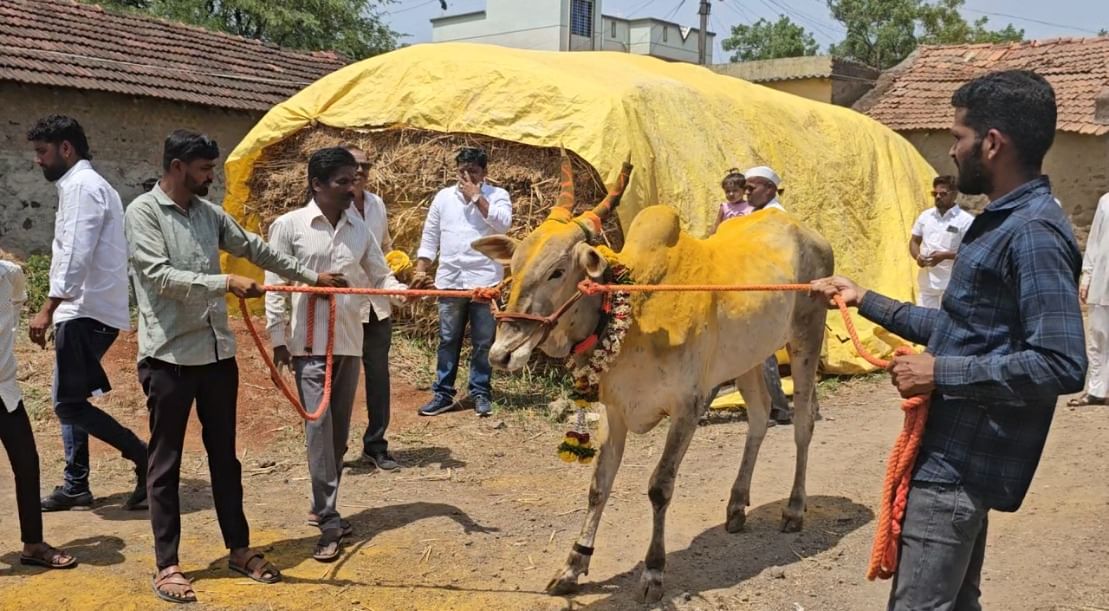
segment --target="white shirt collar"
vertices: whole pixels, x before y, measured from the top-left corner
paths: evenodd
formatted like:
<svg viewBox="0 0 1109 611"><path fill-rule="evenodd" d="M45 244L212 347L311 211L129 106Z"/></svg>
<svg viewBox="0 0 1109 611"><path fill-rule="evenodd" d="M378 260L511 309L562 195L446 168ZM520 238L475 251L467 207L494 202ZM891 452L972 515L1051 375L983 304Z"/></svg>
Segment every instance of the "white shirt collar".
<svg viewBox="0 0 1109 611"><path fill-rule="evenodd" d="M59 188L66 188L73 179L74 175L83 170L87 169L91 169L91 165L88 160L82 159L67 170L65 174L55 182Z"/></svg>
<svg viewBox="0 0 1109 611"><path fill-rule="evenodd" d="M956 204L946 211L948 212L941 213L938 208L934 207L934 209L938 217L942 220L947 220L954 217L958 215L961 210L962 209Z"/></svg>
<svg viewBox="0 0 1109 611"><path fill-rule="evenodd" d="M329 222L325 215L313 198L305 207L310 212L312 220L320 219ZM342 211L338 224L333 228L337 230L346 223L349 223L348 215L351 210L351 206Z"/></svg>

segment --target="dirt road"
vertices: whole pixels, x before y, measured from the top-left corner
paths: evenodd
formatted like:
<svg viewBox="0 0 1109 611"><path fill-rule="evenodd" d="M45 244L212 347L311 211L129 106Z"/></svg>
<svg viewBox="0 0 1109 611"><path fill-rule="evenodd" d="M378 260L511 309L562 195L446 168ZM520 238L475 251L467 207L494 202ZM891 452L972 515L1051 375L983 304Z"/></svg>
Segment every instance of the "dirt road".
<svg viewBox="0 0 1109 611"><path fill-rule="evenodd" d="M590 467L565 466L553 454L564 428L530 412L502 413L482 422L467 412L420 420L413 413L425 395L400 382L394 389L393 448L406 469L383 474L354 463L345 475L340 506L356 530L341 562L325 566L308 558L317 533L304 523L308 484L299 424L290 407L281 404L246 342L239 346L243 380L240 404L240 448L253 541L285 572L284 584L262 587L229 572L209 494L207 470L194 417L184 466L182 559L205 609L293 609L315 607L343 609L640 609L632 595L649 535L650 507L644 490L663 442L664 428L631 440L598 538L596 554L580 594L569 598L548 597L542 588L561 565L582 519ZM863 579L885 454L900 425L896 396L887 384L873 381L842 385L823 401L824 420L817 424L809 478L810 504L803 533L784 535L776 530L781 507L788 495L794 461L790 427L771 428L756 472L746 533L730 535L722 527L727 493L738 469L746 423L735 417L719 417L699 429L680 472L668 522L665 609L882 609L889 585ZM1061 407L1041 467L1021 513L992 515L983 589L987 609L1109 609L1109 554L1104 545L1109 497L1109 408L1074 410ZM163 607L150 592L152 537L145 513L123 512L119 506L132 485L128 464L94 440L93 489L99 499L92 511L46 514L47 539L76 553L83 565L70 572L46 572L19 566L13 485L6 458L0 458L0 605L5 609L145 609ZM145 411L133 373L134 338L123 337L109 355L109 373L117 388L101 403L127 423L145 431ZM54 418L42 412L36 425L45 491L61 480L61 445ZM18 348L24 389L39 404L49 380L49 360L23 343Z"/></svg>

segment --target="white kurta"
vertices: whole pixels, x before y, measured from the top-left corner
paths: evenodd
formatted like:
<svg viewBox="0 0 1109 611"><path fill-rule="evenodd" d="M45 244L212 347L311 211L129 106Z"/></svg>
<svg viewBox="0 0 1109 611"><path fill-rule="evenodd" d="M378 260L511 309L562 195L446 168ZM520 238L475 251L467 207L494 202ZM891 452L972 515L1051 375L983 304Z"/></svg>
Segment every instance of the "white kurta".
<svg viewBox="0 0 1109 611"><path fill-rule="evenodd" d="M1083 261L1081 286L1088 290L1087 303L1089 307L1088 312L1087 331L1088 371L1086 393L1094 397L1106 398L1109 392L1109 330L1109 247L1109 194L1105 194L1099 200L1087 242Z"/></svg>

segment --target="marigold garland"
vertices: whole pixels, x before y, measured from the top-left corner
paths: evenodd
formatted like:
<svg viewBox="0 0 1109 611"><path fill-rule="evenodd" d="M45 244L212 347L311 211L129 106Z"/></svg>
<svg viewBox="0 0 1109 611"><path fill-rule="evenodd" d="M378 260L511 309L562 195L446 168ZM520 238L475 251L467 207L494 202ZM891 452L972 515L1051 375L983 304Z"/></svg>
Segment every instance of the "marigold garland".
<svg viewBox="0 0 1109 611"><path fill-rule="evenodd" d="M597 451L592 445L585 417L586 410L599 398L598 388L600 375L606 371L620 352L624 338L632 323L632 310L629 292L615 292L606 295L597 334L598 339L587 354L572 356L568 362L573 380L573 386L570 396L574 402L576 410L575 428L567 432L558 449L559 457L567 463L590 464ZM624 266L614 261L612 257L606 256L609 261L609 271L614 284L631 284L630 274Z"/></svg>

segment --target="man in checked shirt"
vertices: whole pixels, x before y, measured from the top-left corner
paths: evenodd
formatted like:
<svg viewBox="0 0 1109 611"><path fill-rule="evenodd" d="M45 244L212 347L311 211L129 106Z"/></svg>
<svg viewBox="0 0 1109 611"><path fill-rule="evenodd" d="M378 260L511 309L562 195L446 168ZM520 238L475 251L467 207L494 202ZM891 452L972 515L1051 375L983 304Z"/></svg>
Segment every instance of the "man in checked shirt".
<svg viewBox="0 0 1109 611"><path fill-rule="evenodd" d="M940 310L899 302L867 290L840 276L813 282L814 293L829 300L837 293L863 316L926 348L921 354L895 358L891 378L903 397L930 394L931 407L920 451L913 472L901 537L900 562L892 587L889 609L978 610L989 510L1012 512L1020 507L1038 465L1059 395L1081 391L1087 364L1078 292L1081 257L1068 220L1055 200L1040 166L1054 138L1057 112L1054 91L1044 79L1028 70L991 73L963 85L953 96L954 116L952 157L958 169L958 188L963 193L988 195L990 203L967 230Z"/></svg>

